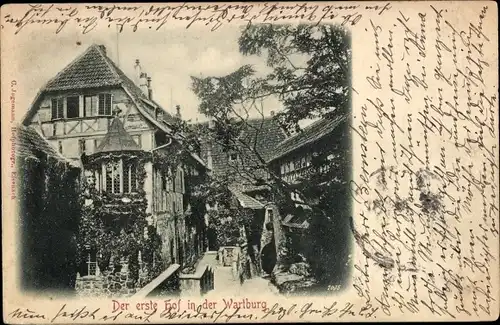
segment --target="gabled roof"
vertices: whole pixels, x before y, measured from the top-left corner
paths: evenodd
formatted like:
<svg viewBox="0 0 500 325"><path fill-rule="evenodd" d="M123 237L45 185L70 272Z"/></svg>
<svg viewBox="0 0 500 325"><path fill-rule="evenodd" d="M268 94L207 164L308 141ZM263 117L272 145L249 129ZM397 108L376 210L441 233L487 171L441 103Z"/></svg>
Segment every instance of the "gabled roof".
<svg viewBox="0 0 500 325"><path fill-rule="evenodd" d="M249 124L250 128L247 129L244 136L251 141L257 137L257 144L256 148L264 160L266 160L271 157L274 153L278 144L282 141L286 139L286 135L283 129L279 124L275 118L271 117L263 118L250 119L246 122Z"/></svg>
<svg viewBox="0 0 500 325"><path fill-rule="evenodd" d="M111 60L106 55L105 58L112 67L119 77L121 81L121 83L139 103L139 105L145 106L147 114L151 112L151 108L158 109L162 114L161 118L157 118L153 115L149 114L148 118L149 117L154 119L160 122L172 123L176 120L172 115L162 108L155 100L149 99L137 85Z"/></svg>
<svg viewBox="0 0 500 325"><path fill-rule="evenodd" d="M324 118L306 127L299 133L285 140L278 145L273 155L268 160L268 162L275 160L300 148L317 141L333 131L340 124L347 119L347 115L342 115L332 118Z"/></svg>
<svg viewBox="0 0 500 325"><path fill-rule="evenodd" d="M249 119L242 124L239 139L253 148L254 141L256 140L255 147L260 156L265 160L272 156L280 142L287 138L285 133L274 117L267 117L265 118L259 118ZM206 157L209 150L212 156L212 169L215 173L224 174L236 174L234 168L229 160L229 153L224 151L224 146L217 141L209 129L209 122L194 124L193 127L197 128L201 135L201 146L202 156L207 161ZM246 154L241 157L243 163L247 162L249 164L254 155L252 151L246 150L243 146L239 149ZM259 173L264 171L255 171Z"/></svg>
<svg viewBox="0 0 500 325"><path fill-rule="evenodd" d="M67 159L62 155L33 128L22 125L17 127L16 148L16 155L19 157L26 157L37 158L37 152L41 153L60 162L76 167L73 162Z"/></svg>
<svg viewBox="0 0 500 325"><path fill-rule="evenodd" d="M61 71L42 88L38 93L23 120L23 124L26 124L36 112L37 105L45 93L53 91L58 91L74 89L81 89L112 86L120 86L129 95L139 111L148 121L167 134L172 134L171 123L176 120L172 115L165 110L156 102L148 98L136 84L107 56L105 47L102 45L93 44ZM193 153L193 158L199 163L204 166L203 160ZM157 116L156 111L163 113Z"/></svg>
<svg viewBox="0 0 500 325"><path fill-rule="evenodd" d="M115 117L111 123L107 133L97 149L96 148L96 153L100 153L122 151L140 151L141 149L131 136L125 129L122 122L119 118Z"/></svg>
<svg viewBox="0 0 500 325"><path fill-rule="evenodd" d="M94 88L99 87L120 85L121 81L120 77L115 69L109 63L104 53L105 47L98 45L92 45L81 55L62 70L52 79L45 85L45 90L50 91L76 89Z"/></svg>
<svg viewBox="0 0 500 325"><path fill-rule="evenodd" d="M170 131L168 124L174 120L173 116L152 100L149 100L139 87L129 78L125 74L106 54L106 48L102 45L93 44L49 81L39 92L34 102L24 119L25 123L35 112L36 104L43 94L47 92L75 89L82 89L113 86L121 86L132 98L136 104L139 110L147 119L158 127L166 132ZM161 118L156 118L154 112L155 108L159 110L163 113Z"/></svg>

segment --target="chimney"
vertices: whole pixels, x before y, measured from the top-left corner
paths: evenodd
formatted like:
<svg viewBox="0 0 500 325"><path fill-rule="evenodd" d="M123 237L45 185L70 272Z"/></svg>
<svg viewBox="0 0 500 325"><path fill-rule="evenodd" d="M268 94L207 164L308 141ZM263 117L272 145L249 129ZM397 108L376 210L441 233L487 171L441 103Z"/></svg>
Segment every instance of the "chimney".
<svg viewBox="0 0 500 325"><path fill-rule="evenodd" d="M135 72L135 76L134 81L136 84L136 85L140 85L140 77L142 73L142 70L139 59L136 59L134 68Z"/></svg>
<svg viewBox="0 0 500 325"><path fill-rule="evenodd" d="M207 152L207 165L208 169L212 170L213 166L213 162L211 150L209 149Z"/></svg>
<svg viewBox="0 0 500 325"><path fill-rule="evenodd" d="M181 119L181 115L180 111L181 109L180 105L176 105L176 118L177 118Z"/></svg>
<svg viewBox="0 0 500 325"><path fill-rule="evenodd" d="M148 98L151 100L153 99L153 91L151 85L152 78L148 76L147 79Z"/></svg>
<svg viewBox="0 0 500 325"><path fill-rule="evenodd" d="M147 74L143 72L140 75L140 81L139 86L142 91L146 97L147 96L148 96L147 76Z"/></svg>
<svg viewBox="0 0 500 325"><path fill-rule="evenodd" d="M215 123L214 119L210 119L209 121L208 128L212 130L213 129L215 128Z"/></svg>
<svg viewBox="0 0 500 325"><path fill-rule="evenodd" d="M105 45L99 45L99 47L104 54L106 57L107 55L107 54Z"/></svg>

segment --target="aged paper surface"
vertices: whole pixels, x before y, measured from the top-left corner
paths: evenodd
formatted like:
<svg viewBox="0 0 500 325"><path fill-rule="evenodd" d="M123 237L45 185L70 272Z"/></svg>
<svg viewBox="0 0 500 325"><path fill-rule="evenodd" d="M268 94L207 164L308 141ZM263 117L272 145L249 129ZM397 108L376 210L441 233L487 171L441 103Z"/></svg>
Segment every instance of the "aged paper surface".
<svg viewBox="0 0 500 325"><path fill-rule="evenodd" d="M498 17L496 3L488 1L405 2L101 4L7 5L1 6L3 319L8 323L106 323L336 321L497 320L499 313Z"/></svg>

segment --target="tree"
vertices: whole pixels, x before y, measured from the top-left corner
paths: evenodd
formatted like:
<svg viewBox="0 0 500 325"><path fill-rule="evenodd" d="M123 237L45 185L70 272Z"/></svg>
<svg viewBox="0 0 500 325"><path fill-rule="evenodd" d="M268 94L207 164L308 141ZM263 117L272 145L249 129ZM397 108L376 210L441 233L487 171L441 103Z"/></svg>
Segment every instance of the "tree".
<svg viewBox="0 0 500 325"><path fill-rule="evenodd" d="M256 171L268 169L266 159L257 147L257 139L263 129L250 118L255 115L265 120L263 102L267 97L276 96L283 105L283 110L277 113L275 118L288 133L300 132L299 122L313 118L335 118L348 115L350 102L350 63L351 59L350 38L348 32L339 26L327 25L285 25L264 24L248 26L244 29L238 41L241 54L264 56L271 72L260 78L252 66L246 65L223 77L192 78L192 89L200 100L199 111L215 122L211 135L218 144L247 158L245 166L235 165L238 174L256 183L264 181ZM348 256L345 249L343 256L332 256L325 247L340 242L349 242L348 223L344 219L349 217L347 182L349 177L350 153L348 141L343 141L339 149L340 154L332 159L326 157L319 151L315 165L306 176L307 181L297 187L287 183L271 171L267 183L272 190L274 198L283 211L292 207L290 192L297 192L313 210L313 221L309 236L322 255L315 258L317 276L329 265L333 265L330 273L345 272ZM335 230L342 235L332 243L330 239ZM342 137L347 135L348 125L344 123ZM342 201L340 206L332 206L333 199ZM321 281L342 281L334 276ZM250 130L254 137L240 136ZM324 229L331 231L325 235Z"/></svg>

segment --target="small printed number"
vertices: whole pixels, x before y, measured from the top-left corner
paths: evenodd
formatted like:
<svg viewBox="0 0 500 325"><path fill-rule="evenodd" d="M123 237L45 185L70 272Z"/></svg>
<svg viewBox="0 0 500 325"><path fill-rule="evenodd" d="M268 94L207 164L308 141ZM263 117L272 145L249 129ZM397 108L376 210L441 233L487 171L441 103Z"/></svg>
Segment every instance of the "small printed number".
<svg viewBox="0 0 500 325"><path fill-rule="evenodd" d="M328 285L327 290L330 291L339 291L340 289L340 285Z"/></svg>

